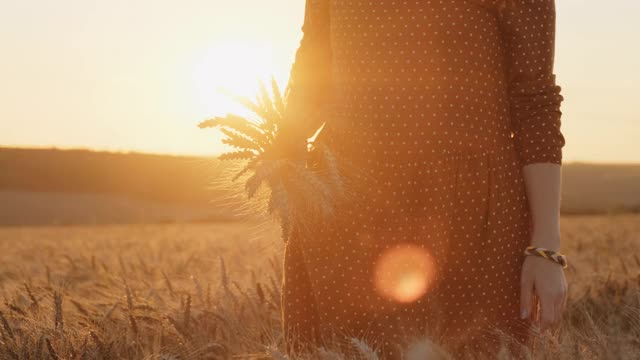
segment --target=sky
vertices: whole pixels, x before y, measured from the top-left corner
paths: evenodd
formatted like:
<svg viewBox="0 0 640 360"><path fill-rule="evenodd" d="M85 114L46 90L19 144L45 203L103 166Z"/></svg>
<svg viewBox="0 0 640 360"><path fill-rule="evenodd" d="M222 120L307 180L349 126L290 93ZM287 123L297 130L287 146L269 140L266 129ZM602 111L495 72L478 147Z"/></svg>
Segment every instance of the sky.
<svg viewBox="0 0 640 360"><path fill-rule="evenodd" d="M305 0L184 0L180 1L154 0L0 0L0 146L78 148L212 156L229 149L220 143L221 134L214 129L201 130L196 125L203 120L229 113L250 114L220 90L255 98L258 80L269 82L272 75L284 90L300 39ZM640 91L640 48L634 40L640 38L640 3L636 0L615 0L607 2L592 0L558 0L555 71L565 99L562 105L562 130L567 142L563 150L563 162L640 163L640 109L637 98Z"/></svg>

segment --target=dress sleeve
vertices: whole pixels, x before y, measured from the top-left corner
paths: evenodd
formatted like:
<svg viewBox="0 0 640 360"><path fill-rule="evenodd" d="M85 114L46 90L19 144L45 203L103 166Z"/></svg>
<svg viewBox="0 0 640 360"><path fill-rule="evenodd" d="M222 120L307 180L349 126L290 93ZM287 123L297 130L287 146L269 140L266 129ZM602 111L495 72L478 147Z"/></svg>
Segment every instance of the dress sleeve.
<svg viewBox="0 0 640 360"><path fill-rule="evenodd" d="M561 115L560 104L564 99L561 93L561 87L557 85L554 70L555 33L556 19L555 4L554 0L503 0L507 4L500 8L499 16L505 47L505 52L507 64L510 112L515 145L523 166L533 163L549 163L562 164L562 149L565 144L565 138L561 130Z"/></svg>
<svg viewBox="0 0 640 360"><path fill-rule="evenodd" d="M331 62L332 58L329 32L330 28L330 18L329 0L306 0L304 19L302 29L303 35L296 53L285 92L286 106L283 129L287 134L299 139L302 134L305 140L312 136L322 123L322 117L319 111L321 106L325 104L329 99L331 88Z"/></svg>

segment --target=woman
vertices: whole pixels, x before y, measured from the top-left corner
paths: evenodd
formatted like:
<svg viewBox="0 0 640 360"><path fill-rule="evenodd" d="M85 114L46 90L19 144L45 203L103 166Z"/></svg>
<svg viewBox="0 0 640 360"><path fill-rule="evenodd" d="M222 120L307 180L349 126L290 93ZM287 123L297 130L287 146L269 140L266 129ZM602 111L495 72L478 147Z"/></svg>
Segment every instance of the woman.
<svg viewBox="0 0 640 360"><path fill-rule="evenodd" d="M331 0L307 0L302 38L291 73L285 131L293 146L299 146L326 120L320 139L343 159L360 168L363 176L356 179L358 200L343 202L335 222L316 224L313 232L295 232L285 249L285 270L282 290L283 324L288 351L293 354L305 345L321 345L333 339L348 346L349 337L361 338L387 359L402 358L411 335L430 336L454 354L492 355L499 349L506 335L515 341L510 347L517 356L518 343L530 345L535 323L545 330L557 324L565 308L567 287L562 266L550 259L522 254L528 245L558 251L560 247L559 213L562 152L565 140L560 128L562 96L553 71L555 38L555 4L553 0L355 1Z"/></svg>

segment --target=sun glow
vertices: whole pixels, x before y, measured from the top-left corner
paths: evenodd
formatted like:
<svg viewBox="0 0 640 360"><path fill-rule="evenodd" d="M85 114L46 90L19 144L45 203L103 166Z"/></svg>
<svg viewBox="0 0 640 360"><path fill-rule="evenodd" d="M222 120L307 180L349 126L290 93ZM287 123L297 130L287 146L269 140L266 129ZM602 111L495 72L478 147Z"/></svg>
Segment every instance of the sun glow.
<svg viewBox="0 0 640 360"><path fill-rule="evenodd" d="M227 39L218 41L201 54L197 55L197 60L192 67L192 80L195 96L198 102L198 106L202 108L209 114L221 115L231 112L237 113L247 111L227 94L231 94L246 97L254 100L259 92L259 80L263 80L269 88L271 76L275 77L282 91L284 91L283 75L273 71L278 68L274 62L273 49L265 44L243 39Z"/></svg>

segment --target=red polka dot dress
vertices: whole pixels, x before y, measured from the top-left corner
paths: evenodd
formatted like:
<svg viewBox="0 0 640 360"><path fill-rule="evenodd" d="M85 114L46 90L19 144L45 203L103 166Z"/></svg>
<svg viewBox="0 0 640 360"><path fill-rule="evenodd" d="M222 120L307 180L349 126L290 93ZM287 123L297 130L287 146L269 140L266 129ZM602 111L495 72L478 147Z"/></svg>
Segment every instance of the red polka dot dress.
<svg viewBox="0 0 640 360"><path fill-rule="evenodd" d="M519 318L519 284L524 248L530 244L531 220L521 167L534 163L562 163L563 134L560 130L560 104L563 99L553 71L555 38L555 5L553 0L306 0L303 36L291 73L289 108L327 115L298 125L308 138L323 121L327 121L318 139L358 171L353 177L354 197L340 205L337 219L307 224L313 231L294 231L285 248L282 294L282 320L287 349L293 353L303 345L344 344L344 351L356 351L354 337L376 350L381 358L400 359L407 355L413 340L427 337L454 354L493 354L506 335L523 344L530 340L530 322Z"/></svg>

